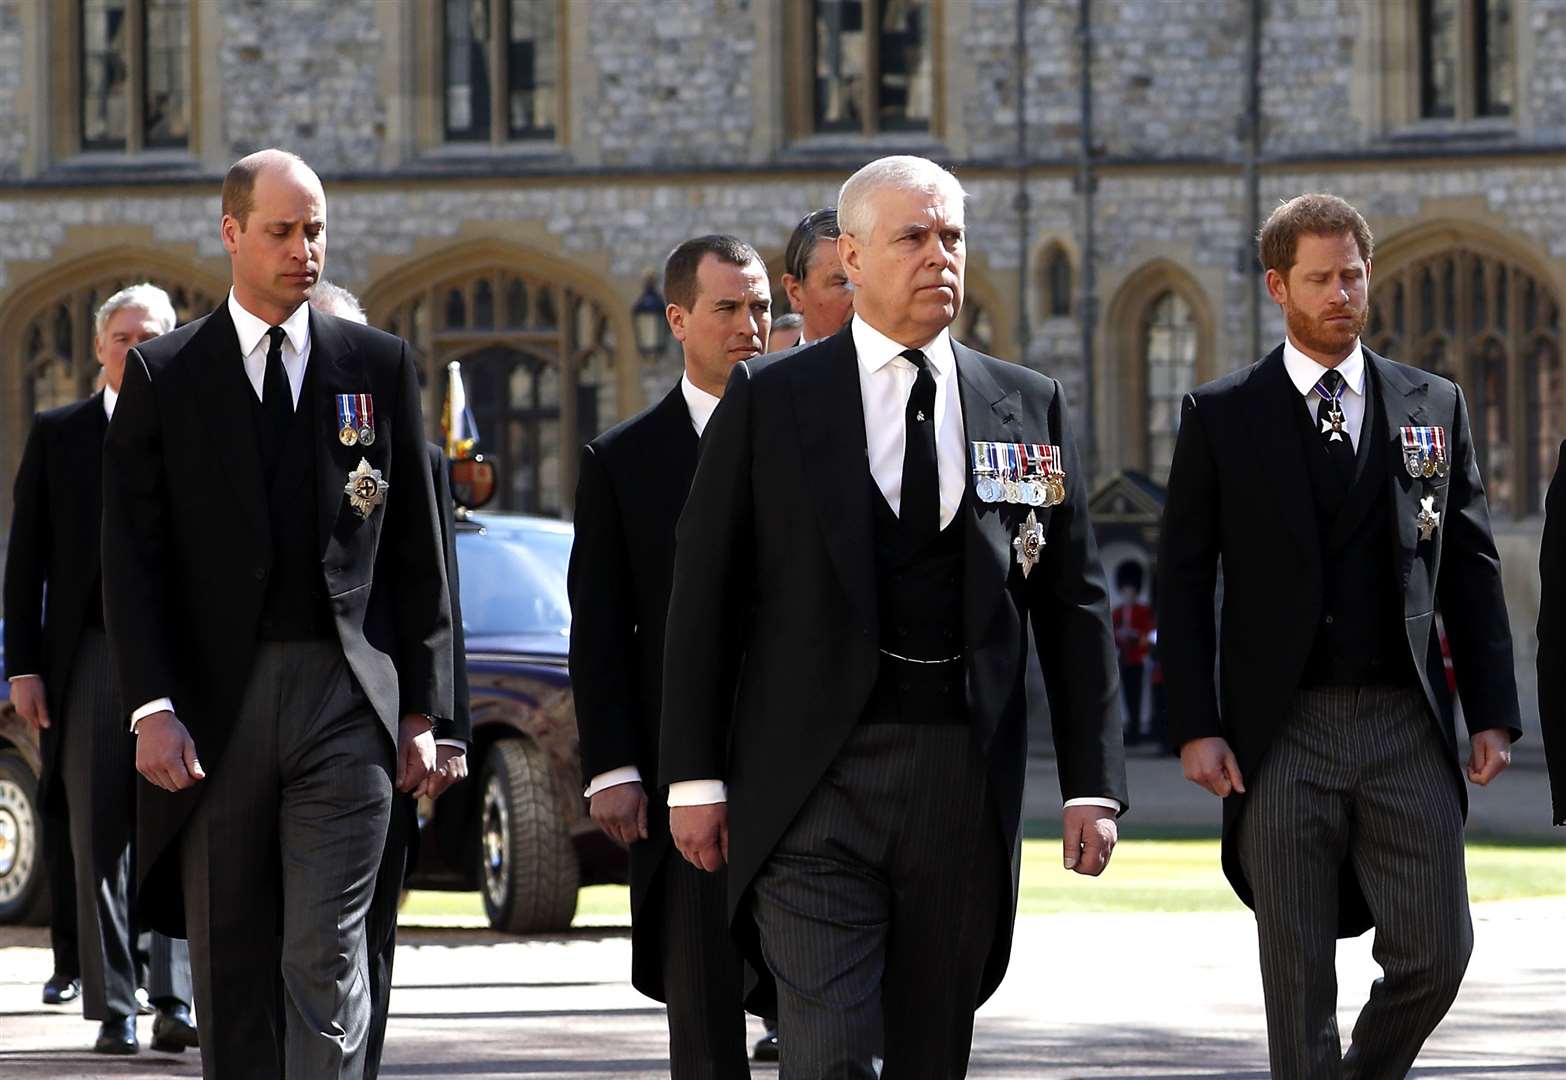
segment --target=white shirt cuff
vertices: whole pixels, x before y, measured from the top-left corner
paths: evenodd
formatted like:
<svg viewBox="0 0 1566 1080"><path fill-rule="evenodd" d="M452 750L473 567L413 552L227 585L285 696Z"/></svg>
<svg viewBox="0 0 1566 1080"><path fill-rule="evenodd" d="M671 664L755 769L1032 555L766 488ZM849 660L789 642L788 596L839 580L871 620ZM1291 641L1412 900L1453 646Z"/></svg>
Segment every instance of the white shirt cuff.
<svg viewBox="0 0 1566 1080"><path fill-rule="evenodd" d="M727 802L726 784L722 780L705 779L674 782L669 787L667 803L671 807L707 805Z"/></svg>
<svg viewBox="0 0 1566 1080"><path fill-rule="evenodd" d="M629 783L640 783L642 779L638 769L634 764L613 769L597 775L591 779L584 792L584 797L589 799L598 793L609 788Z"/></svg>
<svg viewBox="0 0 1566 1080"><path fill-rule="evenodd" d="M133 711L130 718L130 729L132 733L136 732L140 720L157 712L164 711L174 712L172 699L165 697L147 703Z"/></svg>
<svg viewBox="0 0 1566 1080"><path fill-rule="evenodd" d="M1089 797L1081 797L1066 800L1063 805L1063 809L1075 806L1096 806L1114 810L1118 815L1124 807L1116 800L1111 798Z"/></svg>
<svg viewBox="0 0 1566 1080"><path fill-rule="evenodd" d="M41 678L41 674L29 673L7 676L7 683L14 683L20 679L34 678Z"/></svg>
<svg viewBox="0 0 1566 1080"><path fill-rule="evenodd" d="M436 747L446 746L461 749L465 752L467 744L463 740L447 739L436 739Z"/></svg>

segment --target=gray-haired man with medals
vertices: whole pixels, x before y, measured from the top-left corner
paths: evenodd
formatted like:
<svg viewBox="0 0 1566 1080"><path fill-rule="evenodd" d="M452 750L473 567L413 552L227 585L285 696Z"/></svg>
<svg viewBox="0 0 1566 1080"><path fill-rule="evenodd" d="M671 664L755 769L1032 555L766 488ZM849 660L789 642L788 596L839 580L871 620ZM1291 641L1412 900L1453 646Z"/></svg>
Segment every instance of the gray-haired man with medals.
<svg viewBox="0 0 1566 1080"><path fill-rule="evenodd" d="M961 306L966 247L963 189L951 174L923 158L888 157L864 166L841 189L839 251L854 288L854 319L834 336L783 355L738 363L710 424L678 532L665 661L660 764L675 845L689 862L711 872L728 864L729 912L740 940L777 975L783 1076L871 1078L883 1044L886 1076L956 1078L966 1073L975 1009L997 986L1009 961L1025 756L1024 622L1031 619L1051 702L1064 799L1065 867L1090 875L1104 870L1126 800L1116 670L1107 598L1059 383L963 346L948 331ZM978 446L1001 446L1001 498L975 493Z"/></svg>

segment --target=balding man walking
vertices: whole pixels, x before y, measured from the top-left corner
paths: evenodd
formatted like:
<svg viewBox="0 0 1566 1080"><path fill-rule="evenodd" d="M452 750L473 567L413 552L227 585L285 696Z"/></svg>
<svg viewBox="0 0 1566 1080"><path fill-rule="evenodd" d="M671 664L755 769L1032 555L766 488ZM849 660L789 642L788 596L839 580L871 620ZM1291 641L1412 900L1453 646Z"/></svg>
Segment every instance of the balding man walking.
<svg viewBox="0 0 1566 1080"><path fill-rule="evenodd" d="M140 788L138 910L154 928L189 938L206 1077L361 1077L370 1006L366 985L365 917L384 847L392 789L425 790L436 754L433 724L452 715L450 619L435 497L426 458L417 373L405 342L369 328L313 314L306 303L322 271L326 242L325 198L318 177L293 154L265 150L236 162L224 182L221 235L231 259L234 285L225 303L209 315L131 352L107 440L104 471L104 607L112 654L135 731Z"/></svg>

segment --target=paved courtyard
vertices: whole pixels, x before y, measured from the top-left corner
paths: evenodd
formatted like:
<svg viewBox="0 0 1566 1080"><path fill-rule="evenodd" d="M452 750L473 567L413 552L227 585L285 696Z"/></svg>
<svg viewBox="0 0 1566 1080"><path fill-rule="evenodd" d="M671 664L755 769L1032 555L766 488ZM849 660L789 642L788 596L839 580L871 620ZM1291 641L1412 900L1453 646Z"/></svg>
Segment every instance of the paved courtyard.
<svg viewBox="0 0 1566 1080"><path fill-rule="evenodd" d="M1267 1075L1254 926L1245 914L1033 916L1021 920L1010 976L978 1016L972 1076L986 1078L1261 1078ZM539 940L504 939L486 931L407 928L398 961L385 1077L653 1079L667 1074L663 1012L628 986L629 940L625 928L604 927ZM1414 1076L1527 1080L1566 1076L1566 899L1490 903L1475 907L1477 947L1463 993L1427 1047ZM196 1059L145 1052L135 1059L103 1059L84 1051L95 1029L73 1009L45 1009L36 997L50 967L44 934L37 929L0 929L0 1077L176 1077L200 1075ZM1375 973L1366 939L1340 949L1341 1024L1345 1035ZM756 1067L758 1077L776 1076L775 1067Z"/></svg>

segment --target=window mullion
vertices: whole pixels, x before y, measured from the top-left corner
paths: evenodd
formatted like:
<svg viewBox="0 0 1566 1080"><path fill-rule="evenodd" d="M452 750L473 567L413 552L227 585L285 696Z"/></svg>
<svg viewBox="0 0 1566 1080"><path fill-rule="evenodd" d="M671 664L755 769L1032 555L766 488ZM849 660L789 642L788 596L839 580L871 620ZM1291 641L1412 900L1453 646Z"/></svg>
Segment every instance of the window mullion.
<svg viewBox="0 0 1566 1080"><path fill-rule="evenodd" d="M879 130L880 87L881 73L880 51L881 11L883 0L864 0L865 77L864 110L864 133L868 136L874 136Z"/></svg>
<svg viewBox="0 0 1566 1080"><path fill-rule="evenodd" d="M126 150L128 154L140 153L143 148L145 135L146 65L146 14L144 0L127 0L126 14L127 24Z"/></svg>
<svg viewBox="0 0 1566 1080"><path fill-rule="evenodd" d="M1477 88L1478 68L1476 51L1478 38L1478 6L1474 0L1459 0L1457 35L1455 119L1462 121L1474 119L1478 111L1478 97Z"/></svg>
<svg viewBox="0 0 1566 1080"><path fill-rule="evenodd" d="M497 146L505 145L509 135L509 48L509 0L492 0L490 7L490 49L491 71L490 99L491 143Z"/></svg>

